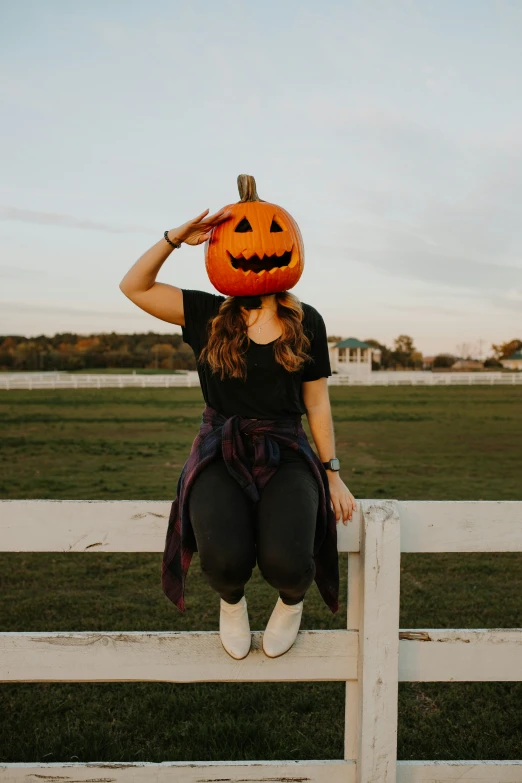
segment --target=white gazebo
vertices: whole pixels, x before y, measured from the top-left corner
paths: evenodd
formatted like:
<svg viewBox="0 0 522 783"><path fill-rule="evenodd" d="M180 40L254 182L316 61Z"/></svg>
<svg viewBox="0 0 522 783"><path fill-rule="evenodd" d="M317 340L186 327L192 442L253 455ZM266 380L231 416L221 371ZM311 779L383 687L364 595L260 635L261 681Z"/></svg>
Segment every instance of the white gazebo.
<svg viewBox="0 0 522 783"><path fill-rule="evenodd" d="M501 363L504 368L516 370L522 370L522 349L519 350L513 353L508 357L500 360Z"/></svg>
<svg viewBox="0 0 522 783"><path fill-rule="evenodd" d="M354 337L350 337L329 345L331 367L333 372L341 374L348 374L357 378L365 376L371 373L372 369L372 354L381 352L369 344Z"/></svg>

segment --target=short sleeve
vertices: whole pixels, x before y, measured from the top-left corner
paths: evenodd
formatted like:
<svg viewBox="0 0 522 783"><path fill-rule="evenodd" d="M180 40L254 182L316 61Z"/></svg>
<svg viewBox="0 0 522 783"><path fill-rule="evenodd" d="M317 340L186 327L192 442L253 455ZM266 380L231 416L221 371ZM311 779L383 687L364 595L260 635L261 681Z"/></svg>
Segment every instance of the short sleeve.
<svg viewBox="0 0 522 783"><path fill-rule="evenodd" d="M324 321L320 313L312 306L302 304L305 309L306 321L305 331L311 342L311 347L309 352L311 357L311 361L307 362L303 372L302 381L311 381L316 380L322 377L328 377L332 375L330 361L326 328Z"/></svg>
<svg viewBox="0 0 522 783"><path fill-rule="evenodd" d="M216 315L222 302L226 297L216 295L199 290L191 289L182 289L184 317L185 324L182 328L182 332L183 340L191 346L197 355L200 353L206 340L207 326L210 319Z"/></svg>

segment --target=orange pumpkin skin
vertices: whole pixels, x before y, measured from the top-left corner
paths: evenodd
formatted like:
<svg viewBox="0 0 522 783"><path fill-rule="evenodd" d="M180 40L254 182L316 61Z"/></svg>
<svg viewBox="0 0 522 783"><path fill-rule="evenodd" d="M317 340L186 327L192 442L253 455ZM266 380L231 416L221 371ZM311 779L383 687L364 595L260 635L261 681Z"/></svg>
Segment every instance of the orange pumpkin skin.
<svg viewBox="0 0 522 783"><path fill-rule="evenodd" d="M290 289L299 281L304 268L304 246L301 232L294 218L284 208L269 202L257 200L237 202L226 207L232 213L229 219L215 226L209 239L205 244L205 263L208 276L214 287L221 293L228 296L244 296L270 294ZM251 230L236 232L237 227L245 226L245 218Z"/></svg>

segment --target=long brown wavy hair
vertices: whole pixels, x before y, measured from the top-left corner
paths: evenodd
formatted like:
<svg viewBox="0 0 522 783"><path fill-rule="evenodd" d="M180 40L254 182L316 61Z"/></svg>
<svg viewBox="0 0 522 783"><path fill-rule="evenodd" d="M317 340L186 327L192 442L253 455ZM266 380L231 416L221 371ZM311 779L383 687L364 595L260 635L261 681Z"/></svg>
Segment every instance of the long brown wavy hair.
<svg viewBox="0 0 522 783"><path fill-rule="evenodd" d="M213 373L219 373L222 381L227 377L246 379L247 368L244 356L250 344L250 339L247 332L248 324L246 315L242 309L237 297L226 297L222 303L217 314L209 321L209 338L199 356L200 362L207 362ZM310 357L307 353L310 349L310 341L303 329L303 310L300 300L293 294L288 291L276 292L277 315L282 325L282 334L274 341L274 353L276 361L290 372L299 371Z"/></svg>

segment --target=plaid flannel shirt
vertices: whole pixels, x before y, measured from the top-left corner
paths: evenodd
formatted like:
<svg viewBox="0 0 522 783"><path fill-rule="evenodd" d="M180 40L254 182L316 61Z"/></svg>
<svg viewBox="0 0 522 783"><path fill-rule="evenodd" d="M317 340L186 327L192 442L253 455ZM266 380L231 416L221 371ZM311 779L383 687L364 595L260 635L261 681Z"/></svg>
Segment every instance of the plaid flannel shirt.
<svg viewBox="0 0 522 783"><path fill-rule="evenodd" d="M193 482L201 470L221 453L231 474L252 501L258 501L263 488L278 468L280 459L279 444L283 444L302 454L317 481L320 495L314 542L315 582L324 601L333 613L338 612L339 573L336 518L331 506L328 479L323 465L311 447L299 415L276 419L250 419L235 415L227 418L206 404L202 417L200 430L194 441L189 455L178 480L176 497L171 506L163 556L161 581L163 592L181 611L185 611L185 580L193 553L197 551L197 545L189 514L188 496ZM243 435L250 435L255 449L252 467L245 451Z"/></svg>

